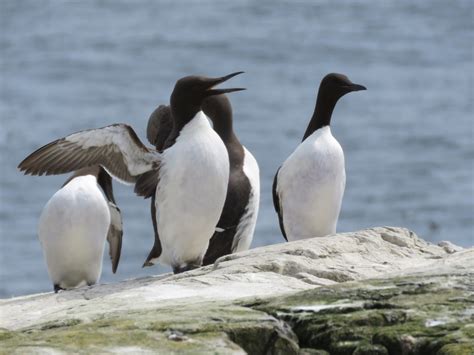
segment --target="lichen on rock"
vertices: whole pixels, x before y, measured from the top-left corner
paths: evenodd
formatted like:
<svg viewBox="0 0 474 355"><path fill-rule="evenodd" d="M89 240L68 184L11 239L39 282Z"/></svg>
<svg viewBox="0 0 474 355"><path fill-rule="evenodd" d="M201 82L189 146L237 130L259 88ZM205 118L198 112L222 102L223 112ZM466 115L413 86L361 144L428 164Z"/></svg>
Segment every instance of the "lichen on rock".
<svg viewBox="0 0 474 355"><path fill-rule="evenodd" d="M449 350L448 345L474 346L472 334L472 315L466 315L465 311L473 306L472 287L472 275L424 275L418 276L349 283L306 291L285 297L278 297L256 307L281 319L288 323L298 337L300 347L324 350L332 354L372 353L403 354L436 354L444 347ZM434 324L427 321L441 318L445 321Z"/></svg>
<svg viewBox="0 0 474 355"><path fill-rule="evenodd" d="M62 292L28 296L0 301L0 354L97 352L113 353L273 354L474 354L474 249L457 249L447 244L437 246L426 242L408 230L390 227L373 229L265 247L221 258L213 265L179 275L164 275Z"/></svg>

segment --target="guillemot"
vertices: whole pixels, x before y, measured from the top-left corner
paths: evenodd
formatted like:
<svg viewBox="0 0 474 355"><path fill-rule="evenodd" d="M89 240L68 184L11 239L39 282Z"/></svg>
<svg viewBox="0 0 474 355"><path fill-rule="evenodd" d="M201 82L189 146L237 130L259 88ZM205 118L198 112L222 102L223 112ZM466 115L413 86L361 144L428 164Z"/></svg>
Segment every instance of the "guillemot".
<svg viewBox="0 0 474 355"><path fill-rule="evenodd" d="M203 112L211 119L214 129L223 141L226 147L229 156L230 166L229 182L225 204L215 232L210 241L209 247L203 260L203 265L213 264L218 257L248 249L252 240L258 213L260 192L259 169L257 162L253 156L239 141L233 129L232 107L226 95L222 94L206 98L203 102L202 107ZM150 143L154 145L158 151L165 145L172 128L172 120L169 106L160 105L150 116L147 126L147 137Z"/></svg>
<svg viewBox="0 0 474 355"><path fill-rule="evenodd" d="M229 160L225 145L212 128L201 108L202 101L207 97L242 90L242 88L220 89L212 88L243 72L236 72L223 77L215 78L200 76L189 76L178 80L170 97L171 112L173 119L173 128L162 153L144 146L132 128L124 124L116 124L97 129L78 132L50 143L34 152L19 165L19 169L30 175L58 174L95 164L101 165L114 177L120 181L135 184L135 191L139 196L150 197L154 195L156 212L153 221L156 225L155 243L145 262L145 266L152 265L158 261L171 266L176 273L199 267L224 205L229 175Z"/></svg>
<svg viewBox="0 0 474 355"><path fill-rule="evenodd" d="M120 210L116 205L113 193L111 177L99 166L94 166L76 171L51 198L44 207L39 220L38 233L49 274L56 292L62 289L68 289L85 285L93 285L100 279L105 240L109 241L109 254L111 259L113 274L117 269L121 253L122 237L122 220Z"/></svg>
<svg viewBox="0 0 474 355"><path fill-rule="evenodd" d="M316 237L321 237L335 233L345 187L345 172L344 153L339 143L333 136L330 129L330 123L333 110L339 98L352 91L367 90L364 86L352 83L345 75L332 73L323 78L320 85L314 112L303 137L303 141L279 168L275 176L273 186L273 198L274 206L279 218L279 223L282 234L287 241Z"/></svg>
<svg viewBox="0 0 474 355"><path fill-rule="evenodd" d="M203 112L213 121L213 127L225 144L229 156L230 166L229 182L225 204L215 232L210 241L209 247L203 261L204 265L213 264L218 257L236 252L247 250L252 241L259 209L260 189L259 169L258 164L253 156L239 141L233 129L232 108L229 100L225 94L207 98L202 104Z"/></svg>

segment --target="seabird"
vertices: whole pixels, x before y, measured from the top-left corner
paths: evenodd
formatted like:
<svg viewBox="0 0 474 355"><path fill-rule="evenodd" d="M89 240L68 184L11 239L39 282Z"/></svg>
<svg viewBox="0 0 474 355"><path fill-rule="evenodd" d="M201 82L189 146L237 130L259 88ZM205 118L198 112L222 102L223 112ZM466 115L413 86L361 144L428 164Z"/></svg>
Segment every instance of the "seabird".
<svg viewBox="0 0 474 355"><path fill-rule="evenodd" d="M367 90L364 86L352 83L345 75L332 73L324 77L320 85L314 112L303 138L302 142L280 167L275 176L273 186L273 198L274 206L279 218L280 228L285 239L289 241L314 237L322 237L336 232L336 228L346 181L343 151L339 143L333 136L330 129L330 123L333 110L339 98L352 91Z"/></svg>
<svg viewBox="0 0 474 355"><path fill-rule="evenodd" d="M155 243L145 262L144 266L153 265L158 261L172 267L175 273L186 271L200 266L210 239L213 234L225 201L229 172L229 161L225 145L212 128L201 108L202 101L207 97L242 90L242 88L214 89L212 88L243 72L236 72L223 77L215 78L200 76L189 76L178 80L170 97L171 114L173 119L173 126L162 153L148 148L141 142L132 128L124 124L116 124L97 129L81 131L47 144L30 155L19 165L19 169L27 174L39 175L48 174L59 174L96 164L100 165L115 178L122 182L135 184L135 191L138 195L146 197L154 196L156 213L153 217L153 222L156 226Z"/></svg>
<svg viewBox="0 0 474 355"><path fill-rule="evenodd" d="M259 168L256 160L253 156L240 142L235 134L233 129L232 108L229 100L225 94L207 98L203 103L203 112L213 121L213 127L225 144L229 156L230 168L229 182L225 204L215 232L210 241L209 247L203 261L204 265L213 264L217 258L225 255L246 250L250 247L253 237L259 208L260 190Z"/></svg>
<svg viewBox="0 0 474 355"><path fill-rule="evenodd" d="M213 264L218 257L248 249L252 240L258 213L260 192L259 167L254 157L239 141L233 129L232 108L229 100L225 94L207 97L202 104L203 112L211 119L214 129L225 144L229 156L230 168L229 182L225 204L215 232L210 241L209 247L203 260L203 265ZM172 128L172 120L169 106L161 105L150 115L147 127L147 138L158 150L162 149Z"/></svg>
<svg viewBox="0 0 474 355"><path fill-rule="evenodd" d="M105 239L109 242L109 253L112 264L112 272L116 272L120 257L122 240L122 221L120 209L116 206L112 188L112 180L105 170L98 166L77 170L51 198L45 206L40 217L38 231L39 237L48 269L49 276L53 283L54 291L95 284L99 280L101 273Z"/></svg>

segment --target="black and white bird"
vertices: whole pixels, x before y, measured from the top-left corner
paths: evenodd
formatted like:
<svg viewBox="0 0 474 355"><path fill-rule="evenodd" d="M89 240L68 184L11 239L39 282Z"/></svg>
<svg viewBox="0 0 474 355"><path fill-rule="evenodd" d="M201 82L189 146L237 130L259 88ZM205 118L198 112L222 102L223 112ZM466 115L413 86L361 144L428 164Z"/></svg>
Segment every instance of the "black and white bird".
<svg viewBox="0 0 474 355"><path fill-rule="evenodd" d="M339 143L333 136L330 128L331 116L338 99L350 92L362 90L367 90L364 86L352 83L345 75L332 73L325 76L320 85L314 112L303 138L302 142L280 167L275 176L273 186L273 196L274 206L279 218L280 230L287 241L316 237L321 237L335 233L345 187L346 176L345 171L344 153Z"/></svg>
<svg viewBox="0 0 474 355"><path fill-rule="evenodd" d="M135 184L135 191L138 195L155 198L153 220L156 226L155 243L146 260L144 265L152 265L158 261L166 265L170 265L176 273L199 267L201 263L220 216L225 200L229 175L229 160L225 145L212 128L201 108L202 101L207 97L242 90L241 88L221 89L212 88L241 73L237 72L223 77L215 78L200 76L189 76L178 80L170 97L170 104L173 121L173 127L162 153L144 146L130 126L123 124L117 124L97 129L78 132L50 143L34 152L20 164L19 168L27 174L59 174L97 164L102 166L114 177L123 182Z"/></svg>
<svg viewBox="0 0 474 355"><path fill-rule="evenodd" d="M203 261L204 266L213 263L221 256L248 249L252 241L259 209L260 189L259 168L257 162L253 156L239 141L233 129L232 107L226 95L216 95L206 98L202 105L203 112L211 119L214 129L225 144L229 156L230 168L229 182L225 204L215 232L210 241L209 247ZM161 105L151 114L147 127L147 136L149 140L158 150L162 149L171 130L171 124L172 120L169 106Z"/></svg>
<svg viewBox="0 0 474 355"><path fill-rule="evenodd" d="M226 95L208 97L203 103L203 110L213 123L213 127L225 144L229 156L230 166L229 184L225 204L214 234L210 241L209 247L203 261L204 265L213 264L218 257L241 251L248 250L252 241L258 214L260 197L260 188L259 167L255 158L240 142L233 129L232 105Z"/></svg>
<svg viewBox="0 0 474 355"><path fill-rule="evenodd" d="M120 211L115 202L112 186L112 180L105 170L98 165L76 171L52 197L47 203L43 210L39 220L38 235L41 243L49 274L54 286L54 291L95 284L101 276L104 246L106 239L109 244L109 253L112 263L112 272L116 272L120 258L122 241L122 220Z"/></svg>

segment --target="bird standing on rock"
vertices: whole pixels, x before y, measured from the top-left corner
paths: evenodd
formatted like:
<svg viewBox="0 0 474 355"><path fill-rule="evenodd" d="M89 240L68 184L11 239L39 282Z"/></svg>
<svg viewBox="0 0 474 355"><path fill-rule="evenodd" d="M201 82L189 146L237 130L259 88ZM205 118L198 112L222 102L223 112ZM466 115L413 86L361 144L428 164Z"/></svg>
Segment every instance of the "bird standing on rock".
<svg viewBox="0 0 474 355"><path fill-rule="evenodd" d="M258 214L260 194L260 183L258 163L253 156L239 141L233 129L232 107L226 95L208 97L203 103L203 110L213 123L213 127L225 144L229 156L230 166L229 184L225 204L214 234L210 241L209 247L204 258L203 265L214 263L216 259L224 255L246 250L250 247L252 240Z"/></svg>
<svg viewBox="0 0 474 355"><path fill-rule="evenodd" d="M233 129L232 107L227 96L223 94L208 97L203 102L202 107L203 111L211 120L215 131L223 141L229 155L230 169L229 182L225 204L215 232L210 241L209 247L203 261L204 266L213 263L218 258L228 254L249 249L252 240L258 213L260 192L259 167L254 157L239 141ZM172 128L172 120L169 106L161 105L150 115L147 127L147 138L158 150L162 149Z"/></svg>
<svg viewBox="0 0 474 355"><path fill-rule="evenodd" d="M50 143L34 152L19 165L20 170L32 175L59 174L94 165L101 165L114 177L122 182L135 184L135 191L138 195L149 197L154 195L156 212L153 217L153 221L156 225L155 243L146 260L144 266L152 265L158 261L172 267L175 274L201 266L203 258L225 202L229 173L229 158L223 142L211 127L200 106L206 97L242 90L241 88L221 89L212 89L217 85L241 73L237 72L223 77L215 78L200 76L189 76L178 80L170 97L170 104L173 121L173 127L162 153L144 146L130 126L123 124L116 124L97 129L78 132Z"/></svg>
<svg viewBox="0 0 474 355"><path fill-rule="evenodd" d="M120 211L115 203L112 187L112 180L105 170L98 166L94 166L76 171L51 198L43 209L39 222L38 234L42 247L48 269L49 276L53 283L54 291L95 284L101 276L103 254L105 240L109 241L109 252L112 263L112 272L116 272L120 257L122 241L122 221Z"/></svg>
<svg viewBox="0 0 474 355"><path fill-rule="evenodd" d="M344 153L339 143L332 135L330 125L333 110L339 98L350 92L362 90L367 90L364 86L352 83L345 75L332 73L325 76L320 85L314 112L303 138L302 142L280 167L275 176L273 186L273 196L274 206L279 218L280 228L284 237L288 241L316 237L321 237L335 233L345 187L346 176L345 172Z"/></svg>

